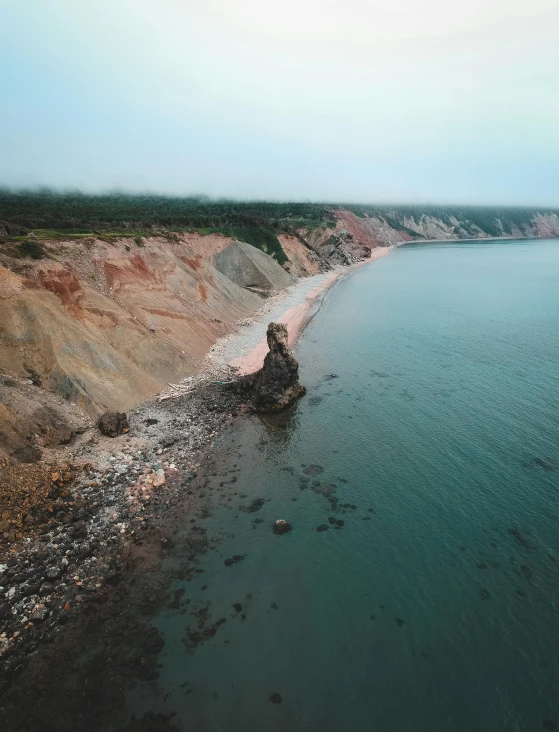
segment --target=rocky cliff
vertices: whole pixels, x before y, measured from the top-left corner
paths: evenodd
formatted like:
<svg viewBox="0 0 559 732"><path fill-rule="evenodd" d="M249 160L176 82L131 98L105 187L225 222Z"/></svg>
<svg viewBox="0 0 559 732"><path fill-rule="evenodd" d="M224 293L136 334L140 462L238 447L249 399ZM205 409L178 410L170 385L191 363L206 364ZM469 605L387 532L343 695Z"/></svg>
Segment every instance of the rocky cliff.
<svg viewBox="0 0 559 732"><path fill-rule="evenodd" d="M109 243L94 238L76 242L42 242L45 255L40 260L14 259L5 248L0 255L0 370L9 375L28 376L45 388L61 395L94 415L106 408L128 409L140 399L161 389L168 381L192 373L212 343L231 328L234 322L260 306L261 298L238 286L215 268L211 261L192 251L186 243L153 237L141 241L142 246L119 239Z"/></svg>
<svg viewBox="0 0 559 732"><path fill-rule="evenodd" d="M305 393L305 387L300 384L298 378L298 364L288 347L288 333L287 328L284 324L271 322L267 330L267 341L269 350L265 357L263 367L254 375L247 378L253 393L254 407L257 412L275 412L284 409Z"/></svg>
<svg viewBox="0 0 559 732"><path fill-rule="evenodd" d="M0 450L13 455L30 444L47 445L65 441L78 429L73 411L65 412L65 405L76 405L93 419L107 408L124 411L171 382L193 373L212 344L263 303L261 298L303 277L368 258L374 248L406 241L504 236L527 237L559 236L559 214L551 210L364 206L215 202L134 196L130 197L32 193L15 194L0 191L0 376L5 377L0 393ZM55 395L59 400L52 404L45 394Z"/></svg>

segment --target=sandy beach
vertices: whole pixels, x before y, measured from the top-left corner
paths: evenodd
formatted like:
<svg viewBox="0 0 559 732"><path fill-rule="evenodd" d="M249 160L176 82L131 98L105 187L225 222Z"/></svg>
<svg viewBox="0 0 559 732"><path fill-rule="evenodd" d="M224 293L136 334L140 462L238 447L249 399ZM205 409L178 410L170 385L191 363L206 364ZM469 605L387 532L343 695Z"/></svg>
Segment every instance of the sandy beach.
<svg viewBox="0 0 559 732"><path fill-rule="evenodd" d="M45 499L28 509L37 515L8 551L0 552L0 580L11 606L19 603L17 611L0 613L0 658L16 666L27 657L27 648L56 633L59 641L37 656L37 660L14 689L13 708L18 715L24 709L18 700L27 687L37 688L37 677L43 677L43 662L66 672L65 662L73 657L67 650L86 634L89 620L107 613L106 622L101 623L103 637L124 637L130 621L123 608L122 597L132 598L138 577L130 558L142 558L144 568L169 548L185 514L194 514L204 493L207 479L205 464L215 453L217 436L232 431L236 420L246 413L246 394L236 388L235 372L243 374L259 369L267 351L265 335L268 323L279 320L287 325L292 347L316 312L326 292L344 275L388 253L390 248L378 248L368 260L303 279L269 299L252 317L240 322L236 332L214 344L199 372L149 399L128 414L130 430L116 438L103 437L91 426L64 453L66 469L53 471L46 465ZM160 579L163 588L161 596L149 589L148 576L138 598L126 599L126 607L135 608L149 591L156 607L167 600L167 580ZM107 660L101 661L94 683L97 689L105 684ZM30 596L22 572L41 578ZM206 551L206 546L189 549L194 574L198 554ZM102 691L116 708L120 702L106 689ZM156 653L149 655L149 674L158 660ZM92 603L96 611L92 614L78 612ZM56 500L56 519L48 510L52 500ZM10 684L0 678L0 695ZM66 694L55 703L66 709ZM58 633L60 624L70 626L66 634ZM120 680L110 687L117 690L123 684ZM144 673L143 656L139 673ZM93 683L88 670L87 683ZM57 695L49 692L49 700Z"/></svg>
<svg viewBox="0 0 559 732"><path fill-rule="evenodd" d="M342 277L352 273L356 268L377 260L390 252L391 247L382 247L373 251L370 258L350 266L341 266L332 271L303 279L270 300L254 316L247 325L242 326L239 331L218 341L208 356L211 365L232 366L241 375L253 373L261 368L268 349L266 339L266 329L269 322L275 321L285 324L288 329L290 347L294 347L306 326L317 311L326 292Z"/></svg>

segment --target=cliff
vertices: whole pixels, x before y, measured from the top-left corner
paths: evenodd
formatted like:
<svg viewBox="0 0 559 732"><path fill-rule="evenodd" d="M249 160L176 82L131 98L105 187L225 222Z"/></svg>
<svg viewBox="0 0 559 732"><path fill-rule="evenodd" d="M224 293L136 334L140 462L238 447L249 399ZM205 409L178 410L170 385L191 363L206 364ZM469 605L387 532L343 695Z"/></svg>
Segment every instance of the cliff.
<svg viewBox="0 0 559 732"><path fill-rule="evenodd" d="M39 193L0 193L0 374L3 378L0 391L0 453L32 455L29 444L46 446L70 440L81 424L73 405L93 419L107 408L123 412L171 382L193 373L213 343L263 304L262 298L301 278L368 258L376 247L407 241L505 236L526 237L559 236L559 212L546 210L415 207L388 207L220 202L135 196L94 196Z"/></svg>
<svg viewBox="0 0 559 732"><path fill-rule="evenodd" d="M18 376L32 375L42 386L95 413L110 405L120 409L127 409L143 397L158 390L170 380L191 373L214 341L228 331L234 322L260 306L261 298L237 285L218 271L209 260L193 252L186 244L153 237L142 241L142 247L121 238L109 243L94 238L75 242L43 242L44 255L40 260L15 259L4 249L0 255L0 370Z"/></svg>

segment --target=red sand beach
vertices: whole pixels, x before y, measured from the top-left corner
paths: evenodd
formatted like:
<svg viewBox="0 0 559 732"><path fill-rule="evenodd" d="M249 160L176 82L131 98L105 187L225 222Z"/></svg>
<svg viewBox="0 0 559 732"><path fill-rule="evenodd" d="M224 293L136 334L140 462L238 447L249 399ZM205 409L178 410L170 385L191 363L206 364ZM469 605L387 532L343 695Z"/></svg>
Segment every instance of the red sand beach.
<svg viewBox="0 0 559 732"><path fill-rule="evenodd" d="M331 273L314 289L307 294L304 301L292 307L276 319L287 326L290 347L294 346L314 313L313 309L317 302L324 296L325 292L337 282L340 277L363 265L376 260L389 253L391 247L384 247L373 250L370 258L351 266ZM269 351L265 337L250 351L243 356L233 359L229 364L237 369L240 375L254 373L262 367L265 355Z"/></svg>

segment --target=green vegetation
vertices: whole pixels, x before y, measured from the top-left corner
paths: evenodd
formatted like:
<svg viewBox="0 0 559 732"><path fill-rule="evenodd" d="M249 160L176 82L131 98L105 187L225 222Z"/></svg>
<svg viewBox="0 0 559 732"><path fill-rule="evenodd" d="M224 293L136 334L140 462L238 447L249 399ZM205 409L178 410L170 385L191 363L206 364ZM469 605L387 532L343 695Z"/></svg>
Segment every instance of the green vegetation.
<svg viewBox="0 0 559 732"><path fill-rule="evenodd" d="M304 226L310 229L324 225L326 206L319 204L214 201L198 197L172 197L145 195L90 195L78 193L59 193L45 190L12 192L0 190L0 219L36 232L40 238L57 239L79 238L94 233L100 237L133 236L153 234L157 231L197 231L204 234L220 233L237 238L264 250L283 264L287 259L277 238L278 233L293 233Z"/></svg>
<svg viewBox="0 0 559 732"><path fill-rule="evenodd" d="M382 216L386 222L390 227L400 231L407 234L412 238L417 238L417 233L402 223L391 216L387 215Z"/></svg>
<svg viewBox="0 0 559 732"><path fill-rule="evenodd" d="M108 242L120 237L131 237L141 247L143 237L155 234L172 236L174 232L196 231L204 234L219 233L239 239L255 246L275 257L281 265L287 261L277 237L280 233L293 234L302 229L334 228L336 224L334 210L343 207L363 219L370 217L382 218L392 227L406 233L413 238L421 238L413 229L413 222L419 223L423 217L433 217L458 230L473 234L476 226L490 236L508 235L517 227L527 226L536 212L550 212L549 209L462 206L341 204L216 200L200 197L171 197L147 195L60 193L47 190L17 192L0 190L0 231L9 231L0 240L18 243L29 240L24 234L30 231L39 239L60 240L82 239L93 235Z"/></svg>
<svg viewBox="0 0 559 732"><path fill-rule="evenodd" d="M37 241L32 239L28 239L21 242L18 247L18 250L21 256L25 258L30 258L38 260L44 257L46 253L42 245Z"/></svg>

